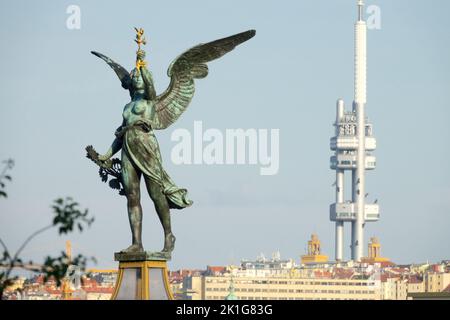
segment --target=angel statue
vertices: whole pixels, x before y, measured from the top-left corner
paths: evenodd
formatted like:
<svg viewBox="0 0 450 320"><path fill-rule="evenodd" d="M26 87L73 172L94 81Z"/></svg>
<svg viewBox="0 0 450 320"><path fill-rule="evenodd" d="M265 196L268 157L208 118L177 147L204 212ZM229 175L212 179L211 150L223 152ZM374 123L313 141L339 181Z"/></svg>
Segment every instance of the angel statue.
<svg viewBox="0 0 450 320"><path fill-rule="evenodd" d="M109 181L112 188L120 189L120 193L126 196L128 213L132 236L132 244L121 253L143 252L142 235L142 209L140 201L140 181L142 176L149 195L153 202L164 231L164 247L160 253L170 255L174 248L175 240L171 227L170 209L182 209L192 205L192 201L187 198L187 190L179 187L174 183L163 167L159 146L154 131L165 129L175 122L187 108L193 97L195 89L195 79L201 79L206 77L208 73L207 63L221 57L232 50L238 45L252 38L255 34L255 30L246 31L232 36L196 46L186 51L175 59L170 65L167 72L171 80L168 88L160 95L156 95L151 73L147 68L145 60L145 51L140 47L146 43L143 29L136 29L136 41L139 47L136 53L136 67L130 72L114 61L101 53L92 51L91 53L102 59L112 68L119 78L124 89L129 90L131 100L123 109L123 123L115 132L115 139L106 154L100 156L90 145L86 148L88 157L100 167L100 173L102 180L106 182L109 174L115 178ZM110 159L121 149L121 159Z"/></svg>

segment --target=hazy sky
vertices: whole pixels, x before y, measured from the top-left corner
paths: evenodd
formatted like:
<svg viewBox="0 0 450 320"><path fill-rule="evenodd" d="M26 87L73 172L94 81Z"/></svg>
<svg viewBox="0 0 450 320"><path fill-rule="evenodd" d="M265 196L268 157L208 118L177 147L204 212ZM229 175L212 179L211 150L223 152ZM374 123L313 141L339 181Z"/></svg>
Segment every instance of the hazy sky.
<svg viewBox="0 0 450 320"><path fill-rule="evenodd" d="M91 144L100 152L105 152L114 138L114 131L121 122L122 109L129 99L110 67L88 52L96 49L131 69L135 60L134 26L144 27L148 39L147 58L158 92L162 92L170 82L165 72L173 58L191 46L253 28L257 30L257 36L226 56L210 64L210 76L196 83L196 94L187 112L169 129L157 132L165 167L177 184L188 189L195 206L181 211L173 211L173 228L178 241L169 268L201 268L208 264L222 265L280 250L282 257L299 258L312 232L319 233L325 253L334 258L334 224L329 221L329 204L334 201L334 172L329 169L329 139L333 134L336 98L342 97L350 106L353 93L353 25L356 18L356 0L302 1L98 1L8 1L0 3L0 31L2 46L0 53L1 159L12 158L17 162L12 174L14 181L7 186L8 199L0 201L0 235L11 248L17 248L26 236L38 227L48 224L52 216L50 204L57 197L69 195L89 209L97 220L87 232L59 238L55 229L39 237L24 252L24 256L40 262L43 256L63 250L65 239L72 239L74 253L97 256L99 267L114 267L113 253L130 245L130 236L125 199L100 181L95 165L85 158L85 146ZM378 141L377 169L367 174L368 201L379 199L381 220L367 225L366 238L377 235L382 243L382 254L399 263L433 261L450 257L450 185L449 152L450 86L449 1L389 0L366 0L381 7L382 29L369 31L368 115L374 125L374 133ZM204 128L231 129L235 128L280 129L280 171L276 176L259 176L259 167L248 165L234 166L174 165L169 154L175 144L169 137L176 128L192 129L195 120L202 120ZM162 232L150 199L143 193L144 221L144 245L149 251L162 248ZM81 8L81 30L68 30L66 8L73 3ZM349 259L350 227L346 227L345 254Z"/></svg>

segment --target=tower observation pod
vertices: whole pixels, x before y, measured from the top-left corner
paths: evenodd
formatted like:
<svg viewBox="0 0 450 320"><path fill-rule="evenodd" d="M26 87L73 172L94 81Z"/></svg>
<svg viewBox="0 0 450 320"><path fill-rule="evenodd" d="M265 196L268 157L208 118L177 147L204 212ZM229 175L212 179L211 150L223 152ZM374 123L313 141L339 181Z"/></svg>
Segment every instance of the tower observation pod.
<svg viewBox="0 0 450 320"><path fill-rule="evenodd" d="M376 203L366 204L367 194L365 188L365 170L374 170L376 165L376 158L370 153L376 149L376 140L372 134L372 125L365 115L365 107L367 100L367 26L363 16L364 8L363 0L358 0L358 19L355 25L355 36L354 99L351 111L346 111L343 99L337 101L336 111L335 136L330 139L330 149L336 153L330 159L330 168L336 171L336 200L330 207L330 220L336 223L335 256L336 261L342 261L344 254L343 250L344 236L344 222L351 222L351 259L360 262L364 254L364 231L365 223L379 221L379 208ZM351 192L345 193L345 173L351 174Z"/></svg>

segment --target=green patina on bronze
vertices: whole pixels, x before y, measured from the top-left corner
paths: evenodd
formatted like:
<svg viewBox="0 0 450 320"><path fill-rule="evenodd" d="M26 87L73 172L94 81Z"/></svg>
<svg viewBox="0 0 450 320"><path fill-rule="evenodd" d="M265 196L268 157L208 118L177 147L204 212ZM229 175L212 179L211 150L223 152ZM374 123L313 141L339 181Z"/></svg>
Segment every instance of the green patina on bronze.
<svg viewBox="0 0 450 320"><path fill-rule="evenodd" d="M195 89L194 79L206 78L208 71L207 62L217 59L234 49L238 45L250 39L255 35L255 31L251 30L204 44L200 44L188 50L176 58L170 65L167 72L171 80L168 88L162 94L157 95L154 88L152 76L145 63L145 53L141 48L141 44L145 44L142 29L137 29L136 41L139 46L136 58L136 68L129 72L119 64L102 54L92 51L93 54L102 59L113 69L119 78L123 88L129 90L131 101L124 107L122 124L115 132L116 137L106 155L99 155L92 146L86 147L87 157L96 163L100 168L100 176L104 182L108 181L108 176L112 177L108 184L127 198L128 213L132 234L132 245L120 253L144 252L142 241L142 210L140 202L140 181L143 176L150 197L154 203L157 214L164 230L165 237L163 250L155 255L170 259L170 253L174 250L175 240L171 227L170 209L182 209L192 205L192 201L187 198L187 190L179 187L174 183L163 167L159 146L153 130L165 129L175 122L187 108L193 97ZM122 159L110 159L120 150Z"/></svg>

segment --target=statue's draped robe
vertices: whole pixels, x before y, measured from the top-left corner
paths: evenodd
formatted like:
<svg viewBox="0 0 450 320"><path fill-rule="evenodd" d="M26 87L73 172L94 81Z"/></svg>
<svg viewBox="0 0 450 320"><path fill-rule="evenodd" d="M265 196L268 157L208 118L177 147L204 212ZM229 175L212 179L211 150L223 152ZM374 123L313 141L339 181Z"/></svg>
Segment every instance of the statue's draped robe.
<svg viewBox="0 0 450 320"><path fill-rule="evenodd" d="M148 178L160 185L164 194L168 201L170 208L181 209L190 206L193 202L187 198L187 189L177 187L162 166L162 160L158 142L149 121L139 120L130 126L119 128L115 135L122 138L122 152L126 153L126 158ZM124 161L123 155L121 160Z"/></svg>

